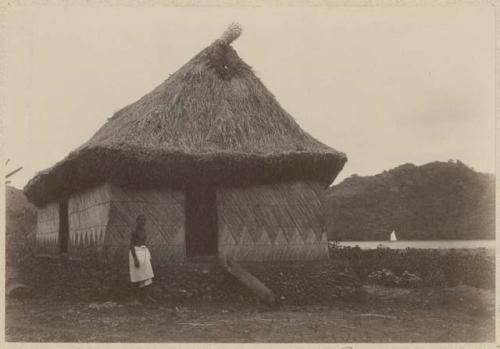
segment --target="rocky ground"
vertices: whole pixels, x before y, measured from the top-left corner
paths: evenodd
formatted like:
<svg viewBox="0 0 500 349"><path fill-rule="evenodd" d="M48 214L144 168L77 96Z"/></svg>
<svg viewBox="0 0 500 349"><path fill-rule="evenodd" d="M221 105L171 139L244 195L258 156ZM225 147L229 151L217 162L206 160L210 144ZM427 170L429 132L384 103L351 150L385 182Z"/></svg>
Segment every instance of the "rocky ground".
<svg viewBox="0 0 500 349"><path fill-rule="evenodd" d="M19 280L30 286L33 291L30 297L49 299L55 301L104 302L108 301L121 302L128 302L134 297L133 288L129 281L127 268L117 268L79 261L44 258L38 258L18 269ZM331 261L315 262L247 263L243 266L274 292L281 305L330 304L340 299L355 299L362 298L361 283L355 275L346 270L343 265ZM260 301L234 277L225 271L218 263L211 263L193 263L155 268L154 283L151 287L151 294L161 303L173 303L180 304L191 301L224 302L256 304Z"/></svg>
<svg viewBox="0 0 500 349"><path fill-rule="evenodd" d="M102 302L57 301L48 299L8 300L6 308L6 341L52 342L494 342L494 293L469 287L408 289L380 286L364 286L366 296L364 302L339 300L330 304L318 305L285 305L274 309L261 305L238 302L202 301L176 302L148 305L108 301Z"/></svg>
<svg viewBox="0 0 500 349"><path fill-rule="evenodd" d="M126 269L117 269L75 261L37 258L23 264L16 273L8 273L8 279L26 283L30 288L18 288L11 292L6 305L6 341L52 342L490 342L494 341L494 290L463 285L426 286L419 276L410 272L395 273L384 269L361 281L345 262L334 259L324 262L245 264L245 268L262 281L278 296L279 304L272 306L262 303L233 277L215 264L193 264L155 269L156 276L151 292L157 302L153 304L136 304ZM393 279L399 282L391 284Z"/></svg>

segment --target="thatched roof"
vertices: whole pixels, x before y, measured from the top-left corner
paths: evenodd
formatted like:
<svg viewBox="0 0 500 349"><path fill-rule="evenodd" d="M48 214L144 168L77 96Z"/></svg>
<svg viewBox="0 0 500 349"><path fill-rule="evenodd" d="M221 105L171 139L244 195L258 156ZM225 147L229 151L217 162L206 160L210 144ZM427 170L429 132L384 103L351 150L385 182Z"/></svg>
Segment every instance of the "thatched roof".
<svg viewBox="0 0 500 349"><path fill-rule="evenodd" d="M302 130L292 117L282 107L230 45L242 33L239 26L231 25L222 36L202 51L156 88L137 101L116 112L97 132L92 138L51 168L36 175L24 189L30 201L40 205L99 182L109 181L124 185L183 185L188 182L199 181L232 185L269 182L285 180L320 180L328 184L334 179L346 161L345 155L321 143Z"/></svg>

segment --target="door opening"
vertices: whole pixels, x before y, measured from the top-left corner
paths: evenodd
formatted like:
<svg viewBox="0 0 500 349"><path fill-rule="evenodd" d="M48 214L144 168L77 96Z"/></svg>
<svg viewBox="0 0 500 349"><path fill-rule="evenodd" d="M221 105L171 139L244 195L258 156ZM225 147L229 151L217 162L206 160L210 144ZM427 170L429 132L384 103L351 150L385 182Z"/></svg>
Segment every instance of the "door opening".
<svg viewBox="0 0 500 349"><path fill-rule="evenodd" d="M185 211L186 223L186 253L187 257L213 256L217 255L217 240L218 232L216 198L216 193L214 187L196 186L191 186L186 189Z"/></svg>
<svg viewBox="0 0 500 349"><path fill-rule="evenodd" d="M59 245L59 253L67 253L68 250L69 234L68 207L68 200L62 200L59 204L59 233L58 237Z"/></svg>

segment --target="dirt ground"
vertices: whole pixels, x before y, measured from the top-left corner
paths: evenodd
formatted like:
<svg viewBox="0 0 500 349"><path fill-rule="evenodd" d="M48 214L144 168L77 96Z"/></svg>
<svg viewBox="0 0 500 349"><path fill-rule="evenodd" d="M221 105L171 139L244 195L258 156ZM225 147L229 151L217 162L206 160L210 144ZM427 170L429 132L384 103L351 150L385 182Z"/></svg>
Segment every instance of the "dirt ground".
<svg viewBox="0 0 500 349"><path fill-rule="evenodd" d="M469 287L404 289L375 286L365 286L366 296L363 301L342 301L326 306L284 306L276 309L246 304L195 303L150 305L121 304L112 302L96 303L60 303L30 300L8 300L6 304L6 340L10 342L20 341L39 342L353 342L494 342L494 291L477 289Z"/></svg>

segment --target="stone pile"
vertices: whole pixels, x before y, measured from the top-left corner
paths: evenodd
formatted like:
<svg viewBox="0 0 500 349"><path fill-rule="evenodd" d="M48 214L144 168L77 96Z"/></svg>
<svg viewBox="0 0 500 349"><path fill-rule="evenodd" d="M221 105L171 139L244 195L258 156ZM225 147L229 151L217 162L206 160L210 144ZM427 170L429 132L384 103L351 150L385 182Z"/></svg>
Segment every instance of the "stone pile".
<svg viewBox="0 0 500 349"><path fill-rule="evenodd" d="M24 281L34 288L34 297L62 301L102 302L107 301L125 302L134 299L133 288L128 278L128 269L113 268L86 262L65 260L37 260L37 262L21 271ZM280 303L297 305L308 304L326 304L342 299L357 297L362 294L362 286L358 279L328 261L323 262L284 262L246 263L241 265L271 289ZM218 264L183 264L154 268L155 276L151 291L152 296L160 302L169 303L180 303L189 301L255 303L258 299L233 276L228 273Z"/></svg>
<svg viewBox="0 0 500 349"><path fill-rule="evenodd" d="M373 284L377 284L387 286L410 287L418 287L423 285L423 279L417 275L404 271L401 276L396 275L395 273L388 269L385 268L378 271L375 271L369 274L368 277L369 282Z"/></svg>

